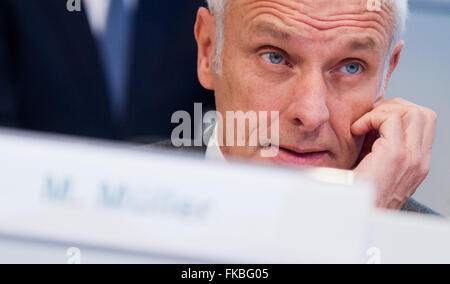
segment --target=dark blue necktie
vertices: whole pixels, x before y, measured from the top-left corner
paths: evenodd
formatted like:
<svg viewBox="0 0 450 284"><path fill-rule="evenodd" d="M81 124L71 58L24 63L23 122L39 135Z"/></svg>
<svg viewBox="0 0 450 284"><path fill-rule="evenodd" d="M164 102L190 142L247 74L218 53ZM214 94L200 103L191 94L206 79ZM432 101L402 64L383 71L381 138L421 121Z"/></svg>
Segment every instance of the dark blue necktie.
<svg viewBox="0 0 450 284"><path fill-rule="evenodd" d="M107 83L109 88L111 108L112 113L115 123L119 123L124 119L126 108L127 76L128 78L130 43L132 28L132 12L125 5L123 0L111 0L106 29L100 40L100 49L105 71Z"/></svg>

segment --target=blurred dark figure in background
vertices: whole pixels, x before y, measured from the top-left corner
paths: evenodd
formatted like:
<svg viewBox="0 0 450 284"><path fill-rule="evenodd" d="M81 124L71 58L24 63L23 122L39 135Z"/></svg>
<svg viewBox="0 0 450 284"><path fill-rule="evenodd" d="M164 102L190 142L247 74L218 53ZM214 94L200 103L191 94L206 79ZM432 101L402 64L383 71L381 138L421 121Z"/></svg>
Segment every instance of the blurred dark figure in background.
<svg viewBox="0 0 450 284"><path fill-rule="evenodd" d="M85 0L81 2L81 11L69 12L66 6L68 0L0 0L0 125L42 131L111 139L136 140L145 137L168 138L173 127L170 120L172 113L178 110L193 112L194 101L213 106L213 96L200 87L196 74L196 47L192 29L198 7L203 4L204 0L183 0L161 1L139 0Z"/></svg>

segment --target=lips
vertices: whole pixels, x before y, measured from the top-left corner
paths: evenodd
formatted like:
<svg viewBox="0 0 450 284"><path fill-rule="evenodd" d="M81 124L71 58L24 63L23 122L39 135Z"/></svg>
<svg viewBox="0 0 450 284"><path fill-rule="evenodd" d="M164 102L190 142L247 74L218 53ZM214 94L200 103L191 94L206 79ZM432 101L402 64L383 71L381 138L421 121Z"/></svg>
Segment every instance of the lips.
<svg viewBox="0 0 450 284"><path fill-rule="evenodd" d="M300 166L319 166L323 165L324 160L329 156L330 152L325 150L317 149L297 149L289 147L289 148L284 146L280 146L278 155L275 159L279 162L284 164Z"/></svg>

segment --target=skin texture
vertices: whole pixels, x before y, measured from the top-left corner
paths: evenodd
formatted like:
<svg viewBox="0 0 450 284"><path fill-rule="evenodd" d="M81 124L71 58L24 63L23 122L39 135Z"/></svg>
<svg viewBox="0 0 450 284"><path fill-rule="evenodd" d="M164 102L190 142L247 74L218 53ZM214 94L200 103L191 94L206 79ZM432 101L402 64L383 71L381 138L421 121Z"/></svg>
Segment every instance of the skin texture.
<svg viewBox="0 0 450 284"><path fill-rule="evenodd" d="M224 115L228 111L279 111L280 151L275 158L261 158L262 147L220 147L226 158L248 159L293 166L319 166L354 170L357 174L374 180L378 188L377 206L399 210L425 178L429 169L429 158L433 141L436 116L432 111L402 100L385 101L385 90L391 75L398 63L404 43L398 41L389 59L393 19L390 5L382 5L382 12L369 12L360 0L336 1L290 0L232 0L228 6L225 18L225 37L222 56L222 71L220 75L214 69L214 59L216 48L216 29L214 17L205 9L199 9L195 32L199 48L198 71L200 81L204 87L215 91L217 111ZM384 81L385 61L389 60L389 71ZM226 120L225 127L219 130L219 137L226 136ZM348 67L356 67L357 73L350 73ZM246 133L246 138L256 130L250 128Z"/></svg>

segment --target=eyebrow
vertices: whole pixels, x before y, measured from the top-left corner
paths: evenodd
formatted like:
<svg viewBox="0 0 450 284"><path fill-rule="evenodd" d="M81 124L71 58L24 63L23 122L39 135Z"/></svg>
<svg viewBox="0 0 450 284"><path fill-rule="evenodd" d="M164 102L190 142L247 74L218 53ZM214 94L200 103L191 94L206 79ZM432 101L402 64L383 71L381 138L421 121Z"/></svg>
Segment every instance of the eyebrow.
<svg viewBox="0 0 450 284"><path fill-rule="evenodd" d="M278 28L274 25L266 22L262 22L255 25L252 30L257 33L263 33L268 34L273 37L279 40L288 40L291 38L291 34ZM348 49L353 50L374 50L378 48L376 41L371 37L367 37L363 38L356 38L352 39L348 45Z"/></svg>
<svg viewBox="0 0 450 284"><path fill-rule="evenodd" d="M377 47L377 45L375 41L370 37L365 37L367 38L358 39L354 39L348 44L349 49L354 50L359 50L376 49Z"/></svg>
<svg viewBox="0 0 450 284"><path fill-rule="evenodd" d="M268 23L260 23L255 26L253 30L256 32L260 33L264 33L268 34L273 37L280 40L287 40L291 38L291 34L285 31L278 29L273 25Z"/></svg>

